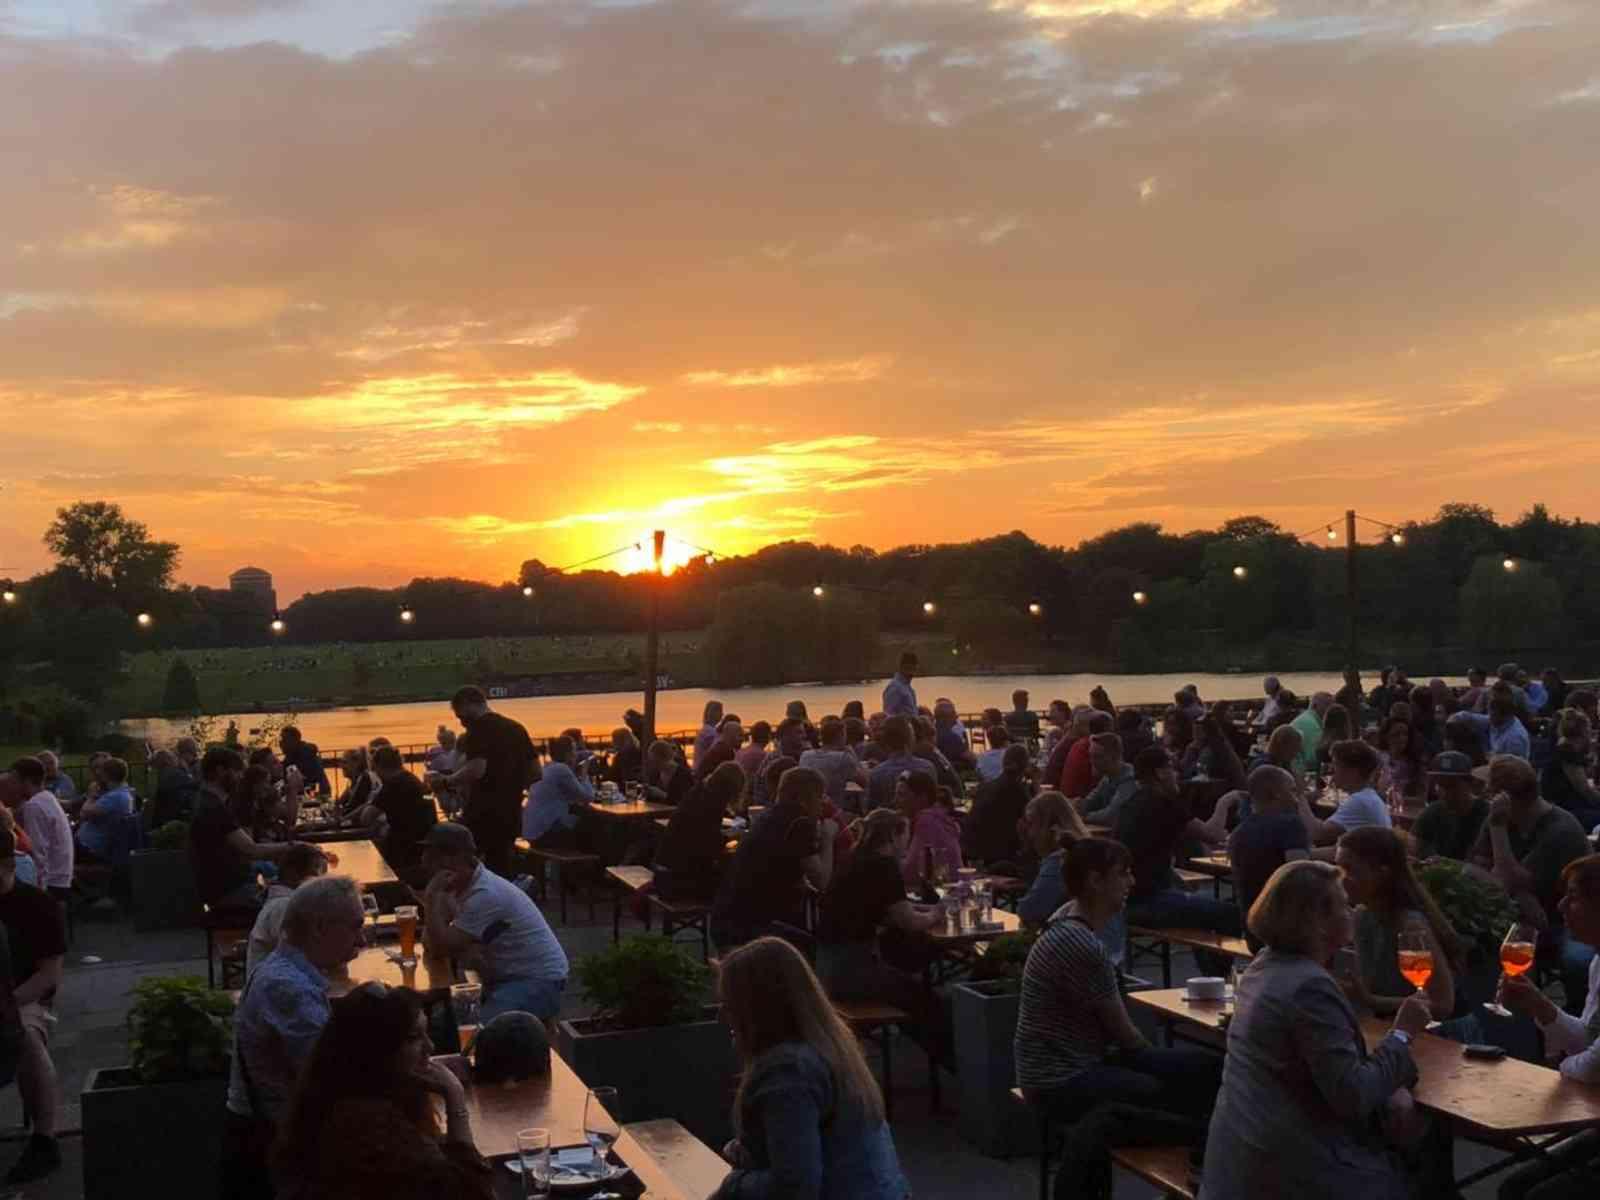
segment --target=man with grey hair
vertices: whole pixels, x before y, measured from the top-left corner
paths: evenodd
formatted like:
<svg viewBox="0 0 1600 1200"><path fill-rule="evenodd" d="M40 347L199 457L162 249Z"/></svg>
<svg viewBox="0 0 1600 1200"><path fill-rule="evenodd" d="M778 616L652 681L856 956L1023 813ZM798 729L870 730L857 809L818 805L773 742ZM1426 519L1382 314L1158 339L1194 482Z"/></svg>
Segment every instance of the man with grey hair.
<svg viewBox="0 0 1600 1200"><path fill-rule="evenodd" d="M1263 682L1263 692L1266 699L1253 724L1259 728L1269 729L1280 711L1280 700L1281 684L1277 676L1267 676Z"/></svg>
<svg viewBox="0 0 1600 1200"><path fill-rule="evenodd" d="M1319 769L1318 750L1322 736L1324 721L1336 698L1326 690L1313 693L1309 707L1292 721L1290 726L1301 734L1301 748L1295 764L1305 774L1315 774Z"/></svg>
<svg viewBox="0 0 1600 1200"><path fill-rule="evenodd" d="M361 946L364 918L358 886L349 876L329 876L307 881L293 892L285 911L279 945L249 977L235 1014L235 1042L227 1098L226 1129L222 1163L222 1196L266 1199L274 1195L266 1152L287 1112L296 1079L330 1016L328 975L355 958Z"/></svg>
<svg viewBox="0 0 1600 1200"><path fill-rule="evenodd" d="M48 750L41 750L36 756L45 769L45 787L53 793L65 809L79 800L78 788L72 778L61 770L59 759L56 754Z"/></svg>

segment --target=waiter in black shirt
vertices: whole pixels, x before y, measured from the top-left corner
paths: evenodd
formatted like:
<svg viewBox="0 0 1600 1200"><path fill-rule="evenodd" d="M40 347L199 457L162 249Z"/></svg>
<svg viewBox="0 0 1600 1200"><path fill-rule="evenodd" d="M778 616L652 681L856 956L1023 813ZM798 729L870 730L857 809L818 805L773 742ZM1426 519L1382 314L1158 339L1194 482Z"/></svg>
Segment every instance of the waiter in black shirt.
<svg viewBox="0 0 1600 1200"><path fill-rule="evenodd" d="M470 685L460 688L452 699L452 710L466 731L457 748L466 756L462 767L446 778L450 787L471 787L459 820L472 831L483 863L502 878L512 879L512 848L519 831L522 806L527 788L537 775L537 757L531 740L522 724L489 709L487 698L480 688Z"/></svg>

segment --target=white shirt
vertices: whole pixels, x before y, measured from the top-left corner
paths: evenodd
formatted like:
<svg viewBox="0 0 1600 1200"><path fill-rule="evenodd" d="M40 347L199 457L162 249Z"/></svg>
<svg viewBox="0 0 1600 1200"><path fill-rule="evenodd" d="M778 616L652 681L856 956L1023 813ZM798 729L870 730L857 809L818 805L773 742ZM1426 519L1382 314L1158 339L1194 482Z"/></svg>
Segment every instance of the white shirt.
<svg viewBox="0 0 1600 1200"><path fill-rule="evenodd" d="M277 948L288 901L294 890L280 883L273 883L268 887L265 901L251 930L247 946L246 977L253 973L258 963Z"/></svg>
<svg viewBox="0 0 1600 1200"><path fill-rule="evenodd" d="M1600 962L1600 955L1590 963L1588 996L1581 1018L1559 1010L1555 1021L1548 1025L1541 1025L1547 1057L1560 1060L1559 1069L1562 1075L1583 1083L1600 1084L1600 1039L1589 1031L1600 1026Z"/></svg>
<svg viewBox="0 0 1600 1200"><path fill-rule="evenodd" d="M1005 752L1009 747L1001 747L987 750L976 757L975 764L976 771L980 779L985 782L991 781L999 777L1003 771L1003 760Z"/></svg>
<svg viewBox="0 0 1600 1200"><path fill-rule="evenodd" d="M73 881L75 850L70 821L56 796L48 790L41 790L19 807L18 817L31 842L39 870L40 885L44 887L70 887Z"/></svg>
<svg viewBox="0 0 1600 1200"><path fill-rule="evenodd" d="M1347 832L1364 826L1378 826L1392 829L1392 816L1386 803L1373 788L1368 787L1347 795L1328 819L1329 823L1337 825Z"/></svg>

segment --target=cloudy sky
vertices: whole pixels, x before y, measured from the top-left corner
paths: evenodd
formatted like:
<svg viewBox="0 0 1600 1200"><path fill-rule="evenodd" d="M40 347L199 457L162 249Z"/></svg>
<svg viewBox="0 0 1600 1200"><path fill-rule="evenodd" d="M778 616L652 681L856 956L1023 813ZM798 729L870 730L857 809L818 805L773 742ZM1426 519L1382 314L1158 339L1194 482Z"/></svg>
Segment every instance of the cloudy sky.
<svg viewBox="0 0 1600 1200"><path fill-rule="evenodd" d="M246 561L274 571L281 593L434 573L505 579L528 556L556 565L606 551L663 524L686 542L730 553L787 537L878 545L966 538L1015 528L1064 544L1135 519L1187 530L1247 510L1309 528L1352 507L1397 522L1461 498L1513 516L1540 499L1562 513L1600 517L1592 476L1600 455L1600 3L1584 0L709 0L440 4L417 0L0 0L0 408L11 451L0 494L0 567L43 566L39 534L59 504L108 497L185 549L183 578L212 584Z"/></svg>

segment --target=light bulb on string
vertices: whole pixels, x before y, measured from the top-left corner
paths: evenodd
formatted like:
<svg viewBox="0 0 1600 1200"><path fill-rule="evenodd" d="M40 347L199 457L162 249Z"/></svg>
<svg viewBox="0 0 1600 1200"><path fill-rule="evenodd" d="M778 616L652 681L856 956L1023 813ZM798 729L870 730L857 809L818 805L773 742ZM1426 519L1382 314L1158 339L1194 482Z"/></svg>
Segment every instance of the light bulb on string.
<svg viewBox="0 0 1600 1200"><path fill-rule="evenodd" d="M276 610L269 624L269 631L275 635L282 635L287 629L286 623L282 619L280 614Z"/></svg>
<svg viewBox="0 0 1600 1200"><path fill-rule="evenodd" d="M1148 600L1148 596L1143 590L1132 592L1132 598L1135 604L1143 605Z"/></svg>
<svg viewBox="0 0 1600 1200"><path fill-rule="evenodd" d="M1503 569L1507 572L1515 572L1518 568L1518 564L1516 560L1511 558L1507 558L1502 562Z"/></svg>
<svg viewBox="0 0 1600 1200"><path fill-rule="evenodd" d="M923 601L922 608L926 615L933 615L936 611L936 605L932 600Z"/></svg>
<svg viewBox="0 0 1600 1200"><path fill-rule="evenodd" d="M825 594L825 587L819 582L813 586L812 591L813 596L819 598L823 597Z"/></svg>
<svg viewBox="0 0 1600 1200"><path fill-rule="evenodd" d="M530 598L534 596L535 590L531 584L526 584L521 589L522 595L526 598Z"/></svg>
<svg viewBox="0 0 1600 1200"><path fill-rule="evenodd" d="M153 624L153 617L147 612L139 612L135 619L138 626L142 629L149 629Z"/></svg>
<svg viewBox="0 0 1600 1200"><path fill-rule="evenodd" d="M1028 613L1036 618L1042 614L1042 606L1037 602L1031 602L1028 606Z"/></svg>
<svg viewBox="0 0 1600 1200"><path fill-rule="evenodd" d="M1237 578L1242 580L1247 577L1248 572L1246 567L1242 565L1236 565L1232 570L1232 574Z"/></svg>
<svg viewBox="0 0 1600 1200"><path fill-rule="evenodd" d="M1326 535L1329 541L1337 541L1338 537L1337 531L1331 525L1327 527Z"/></svg>
<svg viewBox="0 0 1600 1200"><path fill-rule="evenodd" d="M1390 540L1394 546L1403 546L1405 543L1405 538L1403 533L1396 531L1391 535Z"/></svg>

